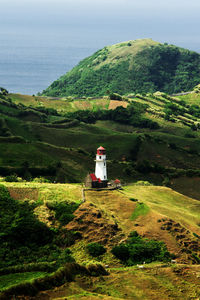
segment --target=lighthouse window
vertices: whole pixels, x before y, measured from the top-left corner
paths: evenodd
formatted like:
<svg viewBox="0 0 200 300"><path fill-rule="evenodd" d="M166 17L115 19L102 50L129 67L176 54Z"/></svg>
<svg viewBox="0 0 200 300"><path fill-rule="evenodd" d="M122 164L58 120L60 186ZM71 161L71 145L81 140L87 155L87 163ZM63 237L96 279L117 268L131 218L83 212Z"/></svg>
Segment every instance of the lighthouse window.
<svg viewBox="0 0 200 300"><path fill-rule="evenodd" d="M98 157L101 159L101 156Z"/></svg>
<svg viewBox="0 0 200 300"><path fill-rule="evenodd" d="M105 162L104 165L105 167Z"/></svg>
<svg viewBox="0 0 200 300"><path fill-rule="evenodd" d="M107 176L104 176L104 180L106 177Z"/></svg>

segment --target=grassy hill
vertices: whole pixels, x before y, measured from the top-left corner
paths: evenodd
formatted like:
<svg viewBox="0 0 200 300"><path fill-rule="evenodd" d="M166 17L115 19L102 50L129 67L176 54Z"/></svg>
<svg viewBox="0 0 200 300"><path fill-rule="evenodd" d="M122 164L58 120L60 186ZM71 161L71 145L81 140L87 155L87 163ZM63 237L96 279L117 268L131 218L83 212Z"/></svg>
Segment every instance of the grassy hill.
<svg viewBox="0 0 200 300"><path fill-rule="evenodd" d="M200 75L199 71L200 61L200 54L172 45L158 43L150 39L139 39L125 42L105 47L82 61L70 71L52 83L47 89L42 92L43 95L56 97L60 96L64 97L69 96L100 96L105 95L108 90L122 94L135 93L143 93L161 91L168 93L172 93L191 90L196 85L200 82Z"/></svg>
<svg viewBox="0 0 200 300"><path fill-rule="evenodd" d="M84 99L39 97L11 94L0 98L0 112L0 174L4 177L15 173L27 180L37 177L33 182L6 182L1 177L1 182L8 190L0 186L1 242L0 299L7 299L14 294L36 294L35 299L43 299L44 295L50 299L59 299L66 297L73 299L115 299L120 298L135 299L160 299L167 298L199 297L199 238L200 234L199 219L200 180L199 127L199 96L198 92L180 96L171 96L160 92L143 95L139 94L122 101L105 98ZM177 264L155 262L128 267L110 251L116 246L126 244L131 233L136 231L142 238L164 242L169 252L175 255ZM109 179L119 178L125 185L122 191L83 191L81 183L88 172L94 170L95 149L102 144L107 150ZM97 242L104 246L107 252L97 257L90 256L86 245ZM99 262L106 266L109 274L97 268ZM46 180L66 183L39 183ZM94 277L94 273L101 276Z"/></svg>
<svg viewBox="0 0 200 300"><path fill-rule="evenodd" d="M116 299L121 298L134 299L163 299L163 292L166 300L170 297L180 299L184 295L188 297L198 297L200 292L198 284L199 268L198 261L199 249L198 245L200 232L198 214L199 206L198 201L184 196L166 187L152 186L146 186L142 183L132 184L124 187L123 191L85 191L85 201L83 201L81 186L70 184L22 183L9 183L3 182L16 202L17 208L23 207L23 213L25 213L25 207L30 206L29 214L33 211L36 219L33 221L30 215L25 215L24 232L29 224L27 217L32 221L32 235L38 220L46 227L46 236L51 232L57 235L52 239L33 241L39 243L36 251L33 242L29 244L28 238L25 245L16 234L21 221L15 217L15 226L11 226L15 234L15 251L21 251L17 261L13 255L12 267L0 269L0 299L8 299L15 290L15 295L33 295L37 292L34 299L42 299L44 295L50 299L60 299L64 297L86 299ZM130 267L124 266L122 262L112 254L111 249L115 246L126 241L130 233L135 230L143 237L165 242L169 251L176 255L176 264L156 262L143 265ZM73 212L73 219L64 222L59 213L59 205L64 203L73 206L75 202L79 205ZM92 276L79 266L84 264L88 269L90 264L100 264L107 265L108 274L99 272L99 277ZM88 254L87 245L92 242L101 243L106 249L106 253L96 258ZM65 269L65 280L62 276L63 269L54 270L73 257L78 265L69 267L74 274L72 280ZM1 228L1 240L4 229L4 217ZM40 227L40 238L45 227ZM70 238L69 232L74 234L75 239ZM15 266L20 258L21 266ZM1 256L3 251L3 244L1 244ZM3 264L10 262L6 258ZM2 185L0 190L2 198ZM6 241L9 246L10 240ZM29 251L28 256L25 251ZM57 263L55 267L55 257Z"/></svg>

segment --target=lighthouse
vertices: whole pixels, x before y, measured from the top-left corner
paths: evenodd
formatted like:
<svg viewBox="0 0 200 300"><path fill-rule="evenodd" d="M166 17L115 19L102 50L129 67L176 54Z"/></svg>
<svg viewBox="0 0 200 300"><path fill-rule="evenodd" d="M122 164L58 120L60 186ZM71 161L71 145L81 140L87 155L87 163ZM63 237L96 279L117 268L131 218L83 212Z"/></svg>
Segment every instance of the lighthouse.
<svg viewBox="0 0 200 300"><path fill-rule="evenodd" d="M100 179L102 182L105 181L106 181L107 184L107 177L106 160L106 150L101 145L97 150L96 158L95 162L96 162L95 170L95 174L96 178Z"/></svg>
<svg viewBox="0 0 200 300"><path fill-rule="evenodd" d="M107 179L106 157L106 150L101 145L97 150L95 162L96 162L95 167L95 173L88 174L87 178L86 176L85 184L87 187L98 188L103 188L107 187L108 180Z"/></svg>

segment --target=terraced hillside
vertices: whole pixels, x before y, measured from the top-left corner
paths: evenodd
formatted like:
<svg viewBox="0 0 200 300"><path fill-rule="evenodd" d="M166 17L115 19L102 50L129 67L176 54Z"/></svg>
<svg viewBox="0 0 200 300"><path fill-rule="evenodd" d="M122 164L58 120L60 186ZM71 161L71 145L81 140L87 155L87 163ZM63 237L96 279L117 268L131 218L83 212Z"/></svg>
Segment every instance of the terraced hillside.
<svg viewBox="0 0 200 300"><path fill-rule="evenodd" d="M163 93L155 93L144 96L138 94L123 101L111 100L107 98L95 99L71 99L65 100L40 97L42 105L39 105L34 96L15 95L11 94L1 99L0 104L1 111L0 120L0 146L1 158L0 175L5 176L15 173L19 176L28 179L42 176L51 181L62 182L79 182L83 181L87 173L94 170L94 159L96 148L102 144L107 149L108 169L109 179L118 178L125 182L130 182L134 180L147 180L154 183L167 185L180 192L200 200L199 185L200 178L199 133L199 106L194 106L190 100L194 97L198 98L198 93L194 93L184 96L173 97ZM59 109L61 101L63 104L61 113ZM84 109L78 109L83 105Z"/></svg>
<svg viewBox="0 0 200 300"><path fill-rule="evenodd" d="M195 127L198 128L200 120L200 116L198 111L199 109L198 104L198 100L196 102L196 104L189 104L188 103L192 97L188 97L179 96L173 97L175 96L170 96L164 93L158 92L152 94L148 94L145 96L138 94L136 95L135 100L148 105L150 104L150 107L146 110L151 114L156 115L169 121L177 123L178 122L191 127L195 129ZM198 95L194 93L191 93L192 96L197 99ZM187 99L187 102L183 100Z"/></svg>

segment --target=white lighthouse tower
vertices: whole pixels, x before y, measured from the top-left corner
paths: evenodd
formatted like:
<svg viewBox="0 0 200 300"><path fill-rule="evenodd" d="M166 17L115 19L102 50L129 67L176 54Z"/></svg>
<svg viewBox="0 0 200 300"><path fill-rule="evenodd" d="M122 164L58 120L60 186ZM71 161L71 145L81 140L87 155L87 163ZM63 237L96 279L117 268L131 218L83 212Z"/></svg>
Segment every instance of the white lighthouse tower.
<svg viewBox="0 0 200 300"><path fill-rule="evenodd" d="M96 158L95 175L97 179L101 179L100 180L103 184L103 186L107 186L107 176L106 159L106 150L101 145L97 150Z"/></svg>

